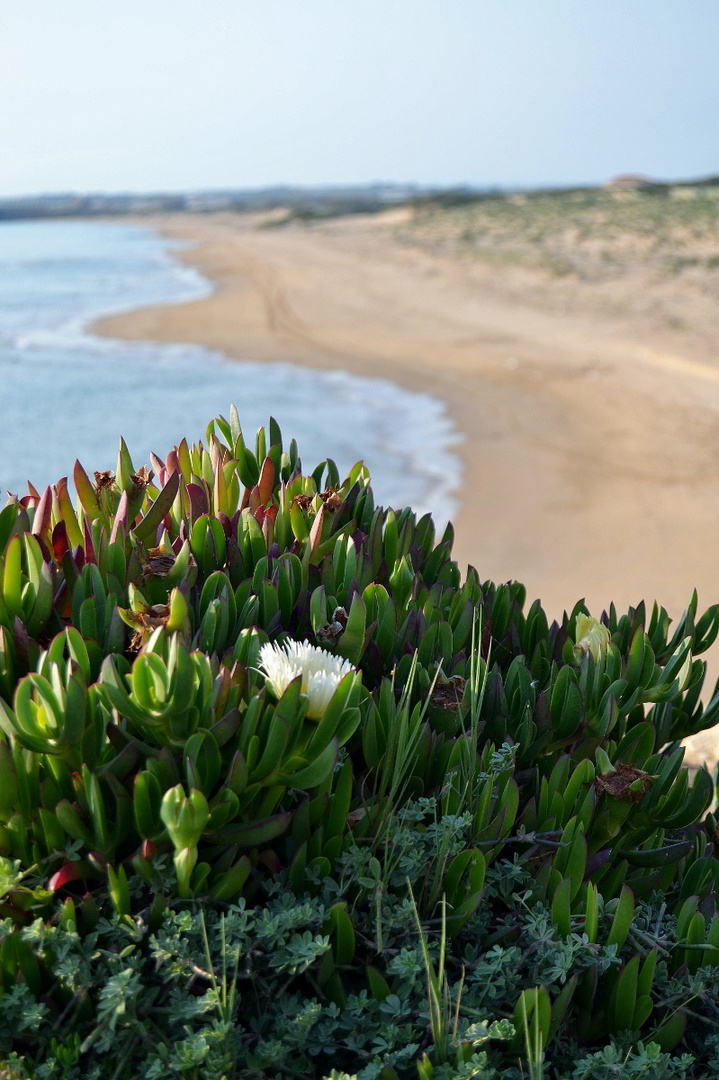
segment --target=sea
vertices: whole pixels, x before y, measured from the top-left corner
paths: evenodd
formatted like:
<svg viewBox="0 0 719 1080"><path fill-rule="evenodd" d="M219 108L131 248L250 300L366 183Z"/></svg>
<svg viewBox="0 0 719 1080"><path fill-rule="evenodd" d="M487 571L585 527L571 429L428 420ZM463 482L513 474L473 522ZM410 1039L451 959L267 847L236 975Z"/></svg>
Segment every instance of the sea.
<svg viewBox="0 0 719 1080"><path fill-rule="evenodd" d="M71 473L77 457L89 473L115 468L120 435L124 437L136 468L148 462L150 450L161 458L184 437L191 443L204 438L208 421L220 414L228 418L231 402L237 406L245 439L252 447L256 430L273 416L281 427L285 444L296 438L305 473L330 456L344 475L356 461L363 460L370 470L376 503L397 508L411 506L419 515L430 511L440 529L456 513L461 466L456 450L460 438L444 403L424 394L407 391L388 380L363 378L341 371L317 372L290 365L231 360L214 350L180 344L132 343L95 336L88 327L99 317L148 306L188 302L211 294L213 284L175 257L182 244L143 226L78 220L0 222L0 508L9 494L26 495L28 479L39 490Z"/></svg>

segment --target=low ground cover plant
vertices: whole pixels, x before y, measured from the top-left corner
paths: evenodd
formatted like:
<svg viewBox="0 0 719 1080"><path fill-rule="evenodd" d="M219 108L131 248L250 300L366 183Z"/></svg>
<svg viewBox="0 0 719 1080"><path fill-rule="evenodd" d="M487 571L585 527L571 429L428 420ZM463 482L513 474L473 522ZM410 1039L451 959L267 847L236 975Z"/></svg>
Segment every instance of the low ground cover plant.
<svg viewBox="0 0 719 1080"><path fill-rule="evenodd" d="M696 184L663 185L646 183L633 189L609 188L584 188L475 196L458 192L415 199L413 216L397 226L398 237L405 242L452 250L496 266L541 269L557 277L572 275L595 285L640 269L657 281L681 275L711 293L716 290L715 272L719 266L719 186L715 181Z"/></svg>
<svg viewBox="0 0 719 1080"><path fill-rule="evenodd" d="M66 481L9 501L0 514L0 1057L7 1077L333 1078L359 1080L719 1076L719 913L715 777L683 768L682 739L719 722L719 693L703 696L706 650L719 633L719 605L700 615L696 594L675 627L658 604L592 617L582 603L551 627L539 601L528 607L522 585L483 582L471 567L464 580L451 556L452 528L437 537L431 517L375 506L368 471L358 463L343 480L331 459L305 474L294 441L286 449L274 420L247 445L235 409L209 424L205 444L182 444L137 470L123 441L115 472L89 475L76 463L74 503Z"/></svg>

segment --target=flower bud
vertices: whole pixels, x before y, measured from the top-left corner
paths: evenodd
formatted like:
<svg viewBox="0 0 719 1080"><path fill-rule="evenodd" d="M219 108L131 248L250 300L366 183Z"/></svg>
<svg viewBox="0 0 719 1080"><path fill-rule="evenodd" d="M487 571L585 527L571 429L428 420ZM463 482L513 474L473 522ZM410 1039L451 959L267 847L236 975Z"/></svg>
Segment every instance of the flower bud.
<svg viewBox="0 0 719 1080"><path fill-rule="evenodd" d="M186 798L182 785L178 784L166 792L161 803L160 815L177 850L197 845L209 818L209 808L205 796L194 787Z"/></svg>
<svg viewBox="0 0 719 1080"><path fill-rule="evenodd" d="M586 651L590 652L595 661L599 661L606 652L610 638L609 629L594 617L579 613L576 619L576 643L573 649L574 658L580 663Z"/></svg>

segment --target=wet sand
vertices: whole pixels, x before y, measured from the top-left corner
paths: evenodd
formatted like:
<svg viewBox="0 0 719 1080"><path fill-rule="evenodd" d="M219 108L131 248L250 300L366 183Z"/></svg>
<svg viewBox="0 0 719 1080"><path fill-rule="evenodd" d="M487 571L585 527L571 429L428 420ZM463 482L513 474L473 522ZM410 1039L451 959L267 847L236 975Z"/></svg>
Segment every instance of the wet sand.
<svg viewBox="0 0 719 1080"><path fill-rule="evenodd" d="M657 598L676 619L696 587L701 610L719 599L719 353L708 339L652 319L650 303L639 314L619 304L595 304L581 280L560 283L561 305L552 302L552 278L543 269L496 266L407 240L404 209L374 217L348 218L318 224L257 227L267 221L251 215L169 215L141 221L191 245L178 256L215 282L216 290L209 298L179 305L139 310L102 320L93 330L113 337L199 344L241 361L282 362L384 378L444 400L464 441L456 448L464 465L454 553L463 568L472 563L483 579L524 581L530 601L539 596L550 616L557 617L582 597L596 616L613 600L620 611L645 599L649 605ZM322 417L321 423L351 424L351 416ZM719 657L710 657L710 681L719 676ZM681 305L685 282L677 280L674 302ZM617 282L618 296L633 283ZM716 735L707 752L715 756Z"/></svg>

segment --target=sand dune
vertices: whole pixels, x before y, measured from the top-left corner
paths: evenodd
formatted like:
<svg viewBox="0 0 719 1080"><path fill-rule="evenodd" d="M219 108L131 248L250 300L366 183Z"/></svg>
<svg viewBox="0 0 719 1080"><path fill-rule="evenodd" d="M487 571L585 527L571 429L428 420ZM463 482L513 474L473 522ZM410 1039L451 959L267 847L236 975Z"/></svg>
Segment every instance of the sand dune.
<svg viewBox="0 0 719 1080"><path fill-rule="evenodd" d="M280 361L388 378L445 400L464 440L458 449L464 468L455 553L462 566L472 563L482 578L523 580L530 598L541 597L549 614L556 617L582 597L597 616L612 599L619 608L657 598L676 618L696 587L703 607L719 600L719 353L709 332L696 333L697 322L713 331L718 308L713 297L680 275L671 280L642 268L598 281L578 273L561 274L539 263L469 257L450 244L413 234L406 210L377 216L266 228L260 218L242 215L166 216L148 223L192 245L180 256L216 282L216 292L207 299L171 307L146 309L103 320L98 329L109 336L202 344L239 360ZM662 316L668 308L693 312L692 329ZM719 676L719 657L711 658L710 678ZM326 417L325 423L351 423L351 417Z"/></svg>

